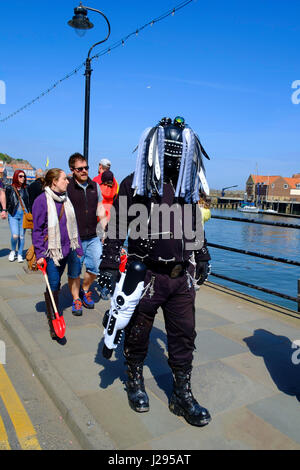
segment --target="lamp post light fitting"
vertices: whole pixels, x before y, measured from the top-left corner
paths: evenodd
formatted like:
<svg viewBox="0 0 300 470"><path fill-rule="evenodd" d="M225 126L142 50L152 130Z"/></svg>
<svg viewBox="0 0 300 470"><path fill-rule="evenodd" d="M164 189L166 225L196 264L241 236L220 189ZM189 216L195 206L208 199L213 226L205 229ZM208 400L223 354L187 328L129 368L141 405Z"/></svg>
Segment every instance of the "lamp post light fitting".
<svg viewBox="0 0 300 470"><path fill-rule="evenodd" d="M89 131L90 109L90 86L92 70L91 65L92 60L91 53L94 47L105 42L109 38L111 30L109 21L105 15L99 10L90 7L84 6L80 1L80 5L74 9L74 15L72 20L68 21L68 25L74 28L79 35L83 35L86 31L94 27L87 16L88 10L98 13L104 18L107 24L108 30L107 36L102 40L94 44L89 50L87 58L85 64L86 64L85 73L86 80L85 83L85 106L84 129L84 148L83 153L86 160L88 161L89 147Z"/></svg>

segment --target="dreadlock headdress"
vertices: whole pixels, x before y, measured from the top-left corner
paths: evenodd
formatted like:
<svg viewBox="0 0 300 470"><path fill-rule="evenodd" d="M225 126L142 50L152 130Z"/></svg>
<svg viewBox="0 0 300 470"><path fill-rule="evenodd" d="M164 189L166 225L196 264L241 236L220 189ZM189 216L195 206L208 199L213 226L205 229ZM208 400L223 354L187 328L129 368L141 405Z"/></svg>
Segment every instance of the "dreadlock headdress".
<svg viewBox="0 0 300 470"><path fill-rule="evenodd" d="M154 193L163 196L164 166L165 155L171 155L167 152L171 151L173 156L179 158L181 156L179 172L175 193L175 197L179 198L183 198L186 203L195 203L199 200L200 190L209 195L209 188L206 179L202 155L209 159L200 142L199 138L190 127L181 124L182 132L182 142L173 142L170 138L166 139L166 129L170 126L171 120L164 117L157 126L145 129L140 139L138 147L138 153L132 187L137 195L149 197Z"/></svg>

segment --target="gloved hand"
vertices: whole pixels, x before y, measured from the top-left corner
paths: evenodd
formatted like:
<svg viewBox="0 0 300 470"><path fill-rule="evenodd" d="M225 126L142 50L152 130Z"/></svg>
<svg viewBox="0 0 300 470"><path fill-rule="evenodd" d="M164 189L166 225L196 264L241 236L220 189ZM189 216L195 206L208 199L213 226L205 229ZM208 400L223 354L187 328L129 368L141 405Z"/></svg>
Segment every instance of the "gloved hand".
<svg viewBox="0 0 300 470"><path fill-rule="evenodd" d="M120 274L119 270L113 269L105 269L101 270L101 268L98 277L98 283L101 288L106 288L108 289L111 296L113 295L115 288L116 284L120 278Z"/></svg>
<svg viewBox="0 0 300 470"><path fill-rule="evenodd" d="M198 263L196 265L195 278L198 285L202 285L208 278L208 276L211 272L211 265L209 261L198 261Z"/></svg>

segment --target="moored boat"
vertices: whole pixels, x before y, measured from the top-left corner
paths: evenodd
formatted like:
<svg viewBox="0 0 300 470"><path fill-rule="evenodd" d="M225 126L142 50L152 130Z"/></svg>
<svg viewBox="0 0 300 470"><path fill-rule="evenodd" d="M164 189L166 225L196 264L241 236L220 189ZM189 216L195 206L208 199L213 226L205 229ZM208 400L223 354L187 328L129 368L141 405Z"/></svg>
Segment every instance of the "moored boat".
<svg viewBox="0 0 300 470"><path fill-rule="evenodd" d="M278 214L278 211L271 209L266 209L266 210L262 212L266 213L275 214L273 213Z"/></svg>
<svg viewBox="0 0 300 470"><path fill-rule="evenodd" d="M257 208L254 204L248 203L243 203L245 204L240 204L242 205L238 207L238 211L243 212L253 213L257 213L259 212L259 208Z"/></svg>

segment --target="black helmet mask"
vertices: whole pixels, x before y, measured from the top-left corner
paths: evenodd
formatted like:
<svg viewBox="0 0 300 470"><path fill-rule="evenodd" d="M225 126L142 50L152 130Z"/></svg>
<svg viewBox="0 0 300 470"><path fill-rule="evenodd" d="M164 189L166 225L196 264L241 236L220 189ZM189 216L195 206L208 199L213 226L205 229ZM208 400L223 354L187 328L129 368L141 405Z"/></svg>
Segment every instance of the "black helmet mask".
<svg viewBox="0 0 300 470"><path fill-rule="evenodd" d="M204 189L206 193L209 189L205 177L205 172L202 155L208 157L200 143L198 136L185 123L184 119L178 116L173 121L169 118L165 118L161 119L158 125L153 128L147 128L142 135L138 147L138 154L135 173L132 185L135 194L151 197L154 193L162 196L163 192L163 182L171 182L176 185L175 198L183 198L187 203L199 201L199 192Z"/></svg>
<svg viewBox="0 0 300 470"><path fill-rule="evenodd" d="M177 180L179 174L183 149L183 142L182 133L185 126L183 118L175 117L173 124L169 118L164 126L163 124L165 137L164 142L165 146L164 151L164 177L165 181L172 180ZM160 125L165 122L164 119L160 123Z"/></svg>

